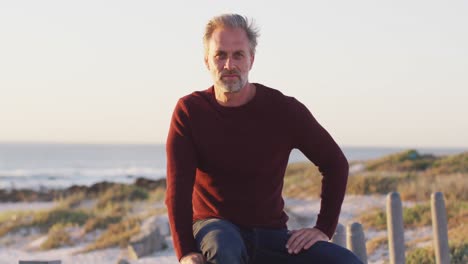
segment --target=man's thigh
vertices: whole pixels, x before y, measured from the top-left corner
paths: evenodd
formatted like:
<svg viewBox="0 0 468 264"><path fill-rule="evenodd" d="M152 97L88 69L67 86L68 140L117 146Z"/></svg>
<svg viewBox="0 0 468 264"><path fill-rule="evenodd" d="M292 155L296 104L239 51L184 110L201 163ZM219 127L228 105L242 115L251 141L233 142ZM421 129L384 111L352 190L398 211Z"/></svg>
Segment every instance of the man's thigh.
<svg viewBox="0 0 468 264"><path fill-rule="evenodd" d="M237 226L226 220L212 218L208 219L200 220L193 224L193 233L199 249L205 257L210 263L248 263L248 253L240 230Z"/></svg>
<svg viewBox="0 0 468 264"><path fill-rule="evenodd" d="M298 264L304 264L321 263L326 264L337 263L348 263L346 264L362 263L351 251L330 242L320 241L316 243L310 248L308 250L304 250L297 254L289 254L287 251L286 244L291 234L285 229L274 230L266 229L256 229L256 251L253 257L253 262L256 264L266 263L277 264L285 263Z"/></svg>

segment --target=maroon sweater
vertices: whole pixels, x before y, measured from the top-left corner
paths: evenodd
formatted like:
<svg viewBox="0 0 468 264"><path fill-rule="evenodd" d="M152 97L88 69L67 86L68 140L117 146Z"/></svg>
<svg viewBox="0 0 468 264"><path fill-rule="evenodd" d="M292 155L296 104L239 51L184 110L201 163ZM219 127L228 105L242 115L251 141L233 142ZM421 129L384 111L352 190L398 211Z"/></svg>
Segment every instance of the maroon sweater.
<svg viewBox="0 0 468 264"><path fill-rule="evenodd" d="M323 176L321 198L321 208L317 220L316 226L331 238L336 227L345 192L348 174L348 163L341 150L329 134L314 118L307 108L293 97L289 97L276 90L255 83L256 89L256 96L246 104L239 107L223 107L216 101L213 87L201 92L195 92L180 99L177 104L173 114L167 141L167 186L166 201L174 245L178 259L190 252L198 252L192 231L192 221L207 218L219 218L226 219L240 226L251 227L285 228L288 217L283 210L284 202L282 197L283 179L291 150L296 147L311 161L318 166Z"/></svg>

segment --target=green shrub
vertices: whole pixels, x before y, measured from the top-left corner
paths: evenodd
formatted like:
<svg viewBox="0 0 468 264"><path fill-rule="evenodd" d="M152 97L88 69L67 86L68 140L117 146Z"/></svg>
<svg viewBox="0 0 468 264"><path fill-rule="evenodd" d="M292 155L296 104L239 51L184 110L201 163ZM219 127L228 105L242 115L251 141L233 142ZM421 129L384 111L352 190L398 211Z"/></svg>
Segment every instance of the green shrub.
<svg viewBox="0 0 468 264"><path fill-rule="evenodd" d="M419 204L412 207L403 207L403 220L405 228L412 228L426 226L430 226L432 222L431 210L429 202L423 204ZM466 221L468 217L468 202L462 201L452 201L446 205L446 210L449 228L454 227L460 228ZM375 210L370 210L366 213L360 216L359 220L364 226L380 229L386 229L387 222L386 221L386 212L381 209L373 209Z"/></svg>
<svg viewBox="0 0 468 264"><path fill-rule="evenodd" d="M433 247L428 247L424 248L417 248L410 251L406 254L406 264L418 264L422 263L426 264L431 264L436 263L435 258L435 253ZM449 246L450 254L450 263L455 264L464 264L468 263L468 241L460 244L452 244Z"/></svg>
<svg viewBox="0 0 468 264"><path fill-rule="evenodd" d="M424 204L419 204L409 208L403 208L403 220L405 227L413 228L416 227L427 226L431 225L431 210L429 202Z"/></svg>
<svg viewBox="0 0 468 264"><path fill-rule="evenodd" d="M395 191L397 187L399 182L406 180L402 177L392 176L385 176L377 174L370 175L356 175L349 177L347 189L347 193L352 194L358 195L381 194L386 194L390 192Z"/></svg>
<svg viewBox="0 0 468 264"><path fill-rule="evenodd" d="M468 173L468 152L465 152L460 154L456 155L447 156L436 161L434 163L430 170L432 174L441 174L464 173Z"/></svg>
<svg viewBox="0 0 468 264"><path fill-rule="evenodd" d="M450 253L451 263L458 264L464 264L468 263L468 242L466 241L460 244L454 244L450 245Z"/></svg>
<svg viewBox="0 0 468 264"><path fill-rule="evenodd" d="M366 162L366 169L370 171L423 171L432 166L437 159L434 155L422 155L417 151L412 149L390 155L377 159Z"/></svg>
<svg viewBox="0 0 468 264"><path fill-rule="evenodd" d="M382 229L387 229L386 214L383 210L379 209L375 209L367 212L368 213L362 214L359 218L359 222L365 226L381 230Z"/></svg>
<svg viewBox="0 0 468 264"><path fill-rule="evenodd" d="M50 211L39 212L33 216L34 218L31 224L32 226L36 226L48 228L56 224L62 223L65 224L75 224L82 225L88 220L90 216L87 212L81 210L59 209L54 209Z"/></svg>
<svg viewBox="0 0 468 264"><path fill-rule="evenodd" d="M423 264L421 263L428 264L435 264L435 259L434 252L432 248L417 248L408 252L406 255L406 263L409 264Z"/></svg>

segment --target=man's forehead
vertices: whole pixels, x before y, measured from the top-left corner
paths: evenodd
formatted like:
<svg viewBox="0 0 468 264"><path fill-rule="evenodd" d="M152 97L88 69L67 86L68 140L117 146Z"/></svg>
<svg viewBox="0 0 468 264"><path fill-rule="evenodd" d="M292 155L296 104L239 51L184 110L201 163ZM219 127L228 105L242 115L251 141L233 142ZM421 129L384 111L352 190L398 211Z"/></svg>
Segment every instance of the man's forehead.
<svg viewBox="0 0 468 264"><path fill-rule="evenodd" d="M248 43L248 39L247 34L243 29L237 28L228 28L222 27L224 28L219 28L214 31L210 39L216 42L227 42L227 41L235 43L243 43L247 41Z"/></svg>
<svg viewBox="0 0 468 264"><path fill-rule="evenodd" d="M249 45L249 41L246 33L244 30L237 28L234 29L230 28L217 28L213 33L209 43L210 49L211 47L213 51L217 50L234 49L239 49L241 50L248 49Z"/></svg>

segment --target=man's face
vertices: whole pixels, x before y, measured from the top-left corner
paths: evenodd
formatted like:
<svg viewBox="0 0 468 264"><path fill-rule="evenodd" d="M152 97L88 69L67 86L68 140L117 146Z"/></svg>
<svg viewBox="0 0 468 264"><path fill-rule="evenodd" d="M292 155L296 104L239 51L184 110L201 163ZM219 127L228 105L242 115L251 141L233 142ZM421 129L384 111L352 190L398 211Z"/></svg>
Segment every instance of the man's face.
<svg viewBox="0 0 468 264"><path fill-rule="evenodd" d="M205 57L205 63L212 75L213 80L216 87L221 89L225 92L238 92L248 83L248 74L253 64L254 56L250 51L249 41L246 33L243 29L235 28L219 28L214 31L208 44L208 51Z"/></svg>

